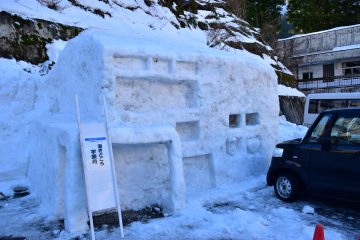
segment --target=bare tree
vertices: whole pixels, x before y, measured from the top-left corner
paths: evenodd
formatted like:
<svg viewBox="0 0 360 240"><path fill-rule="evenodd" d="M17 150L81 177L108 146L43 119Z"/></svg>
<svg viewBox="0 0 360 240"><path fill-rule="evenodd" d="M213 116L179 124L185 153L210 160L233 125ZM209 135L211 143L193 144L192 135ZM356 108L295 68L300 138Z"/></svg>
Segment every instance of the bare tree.
<svg viewBox="0 0 360 240"><path fill-rule="evenodd" d="M207 45L211 47L214 47L220 49L225 49L226 45L224 44L226 41L231 35L224 29L212 29L208 31L207 41Z"/></svg>
<svg viewBox="0 0 360 240"><path fill-rule="evenodd" d="M226 2L228 6L230 9L230 11L238 17L242 19L245 19L246 13L246 0L226 0Z"/></svg>
<svg viewBox="0 0 360 240"><path fill-rule="evenodd" d="M264 23L261 29L260 28L260 33L262 38L271 48L275 49L277 45L277 27L276 23L268 22L270 23Z"/></svg>
<svg viewBox="0 0 360 240"><path fill-rule="evenodd" d="M276 48L274 48L276 54L279 58L279 61L283 63L290 71L296 75L296 73L299 62L294 56L296 54L296 50L299 45L299 42L295 39L289 39L287 40L282 40L277 42Z"/></svg>

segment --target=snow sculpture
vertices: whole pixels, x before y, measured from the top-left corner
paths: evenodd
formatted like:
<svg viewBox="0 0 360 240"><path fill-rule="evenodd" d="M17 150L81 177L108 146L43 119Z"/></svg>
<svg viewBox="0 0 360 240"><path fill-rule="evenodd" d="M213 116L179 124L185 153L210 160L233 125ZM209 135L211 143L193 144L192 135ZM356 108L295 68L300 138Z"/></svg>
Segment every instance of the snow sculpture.
<svg viewBox="0 0 360 240"><path fill-rule="evenodd" d="M33 134L34 138L41 132L45 132L39 143L45 145L51 140L51 147L45 148L46 154L34 153L30 161L29 178L36 191L53 215L65 218L66 229L73 232L86 230L86 203L75 113L74 94L79 94L82 118L92 121L103 121L101 97L105 93L110 117L110 131L112 138L121 205L123 209L137 209L153 204L159 204L171 213L184 207L186 192L205 190L220 184L236 181L240 181L251 174L265 173L275 143L278 120L277 76L270 67L262 65L256 56L246 53L229 53L211 49L193 42L162 36L133 37L112 35L104 32L87 32L70 41L60 57L43 89L48 93L40 104L49 110L48 121L61 124L34 123Z"/></svg>

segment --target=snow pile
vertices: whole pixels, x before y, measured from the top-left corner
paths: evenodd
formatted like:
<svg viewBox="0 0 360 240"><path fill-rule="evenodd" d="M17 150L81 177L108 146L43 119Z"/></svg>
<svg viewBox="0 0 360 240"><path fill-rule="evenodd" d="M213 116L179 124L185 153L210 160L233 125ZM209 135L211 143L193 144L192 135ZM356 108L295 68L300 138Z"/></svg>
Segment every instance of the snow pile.
<svg viewBox="0 0 360 240"><path fill-rule="evenodd" d="M118 181L122 204L125 209L138 209L150 204L159 204L169 211L176 211L185 201L185 187L188 194L194 191L204 191L214 186L243 180L250 175L258 175L266 171L276 139L278 104L276 75L270 67L264 67L262 62L248 54L226 53L205 47L183 38L176 39L171 36L159 38L156 33L143 33L142 37L131 36L125 32L116 35L105 31L90 31L82 34L68 43L46 81L38 86L38 97L36 103L37 118L31 126L29 141L33 144L28 173L34 190L44 202L43 209L57 217L65 217L66 230L83 231L86 226L86 207L80 154L76 126L74 95L79 94L82 119L86 121L103 121L101 99L102 93L106 97L110 120L110 130L114 144L115 162L119 177Z"/></svg>
<svg viewBox="0 0 360 240"><path fill-rule="evenodd" d="M305 135L308 129L307 127L301 125L297 125L293 123L286 121L285 117L283 116L279 118L279 125L278 138L278 142L281 142L294 139L300 138L304 138Z"/></svg>
<svg viewBox="0 0 360 240"><path fill-rule="evenodd" d="M26 137L27 121L27 114L34 108L36 97L35 91L36 87L36 83L32 74L29 73L30 69L28 69L29 65L23 62L17 62L14 60L10 60L0 59L0 112L1 110L0 123L1 135L0 144L5 147L0 148L0 153L2 157L0 161L1 165L0 172L0 181L25 176L27 168L28 161L26 153L27 145L20 139ZM22 70L26 68L26 72Z"/></svg>
<svg viewBox="0 0 360 240"><path fill-rule="evenodd" d="M298 90L294 88L288 87L281 84L279 84L278 87L278 95L281 96L288 96L301 97L305 98L306 97L305 94L304 94Z"/></svg>
<svg viewBox="0 0 360 240"><path fill-rule="evenodd" d="M60 40L55 40L51 43L46 45L47 50L47 54L49 57L49 61L56 63L62 50L64 49L67 43L66 41Z"/></svg>
<svg viewBox="0 0 360 240"><path fill-rule="evenodd" d="M52 61L56 61L56 59L62 49L61 45L65 43L56 42L47 45L49 56L52 56L49 61L39 66L35 66L26 62L0 58L0 103L0 110L2 113L0 117L0 127L2 135L0 143L7 148L0 148L0 154L7 157L0 160L1 165L0 174L0 181L10 179L22 178L26 176L28 169L29 154L34 146L31 142L26 142L29 132L29 123L34 119L38 119L39 111L35 110L39 96L38 87L46 80L46 76L42 76L47 69L48 64Z"/></svg>
<svg viewBox="0 0 360 240"><path fill-rule="evenodd" d="M314 214L315 212L314 208L308 205L305 205L302 210L303 213L308 214Z"/></svg>

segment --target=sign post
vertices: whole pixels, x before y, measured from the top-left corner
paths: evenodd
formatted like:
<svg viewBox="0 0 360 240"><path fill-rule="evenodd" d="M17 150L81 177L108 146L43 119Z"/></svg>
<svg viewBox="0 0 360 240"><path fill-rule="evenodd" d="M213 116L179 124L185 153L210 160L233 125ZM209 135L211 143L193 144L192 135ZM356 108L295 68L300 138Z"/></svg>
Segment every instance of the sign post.
<svg viewBox="0 0 360 240"><path fill-rule="evenodd" d="M113 208L117 209L121 233L121 237L124 238L120 203L117 185L111 141L108 130L107 121L107 114L106 103L103 95L103 99L105 118L105 123L81 123L79 104L78 95L75 96L77 111L77 115L83 163L88 206L88 210L91 232L91 239L95 239L93 220L93 213L97 211L105 210Z"/></svg>

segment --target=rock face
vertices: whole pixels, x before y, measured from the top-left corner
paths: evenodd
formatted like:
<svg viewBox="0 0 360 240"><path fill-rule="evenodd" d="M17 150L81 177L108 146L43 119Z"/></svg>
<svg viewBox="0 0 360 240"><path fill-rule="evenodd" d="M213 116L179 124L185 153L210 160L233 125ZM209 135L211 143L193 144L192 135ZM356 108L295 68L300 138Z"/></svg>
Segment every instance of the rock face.
<svg viewBox="0 0 360 240"><path fill-rule="evenodd" d="M46 51L46 44L59 39L64 40L68 40L79 34L82 30L82 29L48 21L38 19L26 20L19 16L10 14L4 11L0 12L0 57L7 58L14 58L17 60L21 60L35 64L42 63L48 59Z"/></svg>
<svg viewBox="0 0 360 240"><path fill-rule="evenodd" d="M177 22L172 21L171 23L177 28L198 28L208 33L208 46L224 50L234 50L232 49L245 50L259 56L262 58L269 58L272 63L271 65L275 70L278 76L279 82L287 86L293 86L295 78L287 70L282 63L278 61L273 50L265 43L258 31L245 21L237 17L233 13L233 9L228 5L226 1L218 0L213 1L201 0L191 0L187 1L179 0L159 0L159 4L167 8L173 13L177 20Z"/></svg>
<svg viewBox="0 0 360 240"><path fill-rule="evenodd" d="M13 188L13 191L17 193L21 192L28 191L28 187L24 186L17 186Z"/></svg>
<svg viewBox="0 0 360 240"><path fill-rule="evenodd" d="M5 195L1 192L0 193L0 201L5 200L6 199Z"/></svg>
<svg viewBox="0 0 360 240"><path fill-rule="evenodd" d="M291 122L297 124L303 124L305 98L290 96L279 96L280 112L281 115L285 115L286 119Z"/></svg>
<svg viewBox="0 0 360 240"><path fill-rule="evenodd" d="M30 194L29 189L27 186L18 185L13 188L14 193L13 196L14 198L18 198L26 196Z"/></svg>

